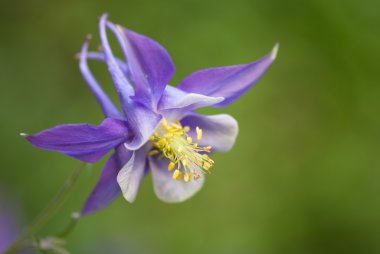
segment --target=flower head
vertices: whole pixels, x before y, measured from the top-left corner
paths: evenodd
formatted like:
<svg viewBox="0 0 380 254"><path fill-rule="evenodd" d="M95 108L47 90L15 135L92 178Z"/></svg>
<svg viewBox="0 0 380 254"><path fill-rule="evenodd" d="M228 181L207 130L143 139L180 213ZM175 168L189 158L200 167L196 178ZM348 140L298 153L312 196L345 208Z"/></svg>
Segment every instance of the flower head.
<svg viewBox="0 0 380 254"><path fill-rule="evenodd" d="M237 122L230 116L224 114L205 116L193 112L198 108L207 106L222 107L229 105L255 84L275 59L278 46L260 60L247 64L206 69L195 72L187 77L176 87L167 85L175 71L174 65L169 55L161 45L149 38L109 22L105 13L100 19L99 26L102 52L88 52L89 38L85 40L79 58L81 72L90 89L95 96L102 109L105 119L99 126L84 124L68 124L55 127L33 135L25 135L28 141L39 148L57 151L81 160L93 163L97 161L112 149L115 151L108 160L97 184L84 206L83 214L94 212L108 205L121 191L126 200L131 202L135 200L140 183L145 174L150 171L152 175L155 192L159 199L168 202L180 202L194 195L202 186L205 174L211 173L214 162L209 155L214 152L226 152L233 146L238 130ZM92 74L87 63L88 59L104 62L107 66L120 102L122 112L117 108L102 89ZM111 31L116 38L123 53L124 59L118 59L113 53L108 41L107 30Z"/></svg>

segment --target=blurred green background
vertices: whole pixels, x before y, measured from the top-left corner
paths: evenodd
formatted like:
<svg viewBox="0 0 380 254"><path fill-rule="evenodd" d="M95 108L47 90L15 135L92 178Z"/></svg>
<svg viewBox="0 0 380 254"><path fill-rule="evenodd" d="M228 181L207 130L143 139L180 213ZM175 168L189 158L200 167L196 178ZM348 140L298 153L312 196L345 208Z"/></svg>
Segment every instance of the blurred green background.
<svg viewBox="0 0 380 254"><path fill-rule="evenodd" d="M239 121L240 133L232 152L215 155L216 167L201 192L186 203L171 205L160 202L153 193L150 175L143 182L136 202L132 205L120 198L108 208L97 214L82 219L74 232L69 236L67 246L72 253L244 253L276 254L343 253L380 253L380 80L379 76L380 42L380 2L373 0L354 1L302 0L166 1L144 0L84 1L0 0L0 7L0 162L0 184L23 206L24 226L34 217L55 193L77 164L75 160L61 154L35 149L17 134L21 132L36 132L58 124L85 122L97 124L102 120L102 114L81 76L74 56L87 33L94 34L93 49L98 47L97 18L105 11L109 12L111 20L155 39L169 51L177 67L173 85L192 72L202 68L251 62L267 53L277 41L281 46L276 62L254 88L228 108L201 111L205 113L229 113ZM69 199L42 231L42 235L58 231L67 223L70 213L79 209L94 185L105 160L85 170ZM95 63L94 68L100 81L112 93L111 82L104 67Z"/></svg>

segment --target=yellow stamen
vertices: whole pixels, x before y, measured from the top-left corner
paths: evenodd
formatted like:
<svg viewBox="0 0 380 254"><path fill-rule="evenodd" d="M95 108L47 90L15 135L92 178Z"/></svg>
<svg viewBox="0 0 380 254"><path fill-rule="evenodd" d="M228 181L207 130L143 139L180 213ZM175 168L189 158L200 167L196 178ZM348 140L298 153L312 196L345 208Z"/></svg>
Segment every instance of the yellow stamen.
<svg viewBox="0 0 380 254"><path fill-rule="evenodd" d="M199 173L196 171L194 171L194 177L193 175L194 179L194 180L198 180L200 177Z"/></svg>
<svg viewBox="0 0 380 254"><path fill-rule="evenodd" d="M152 155L150 156L158 154L160 152L157 150L151 150L149 153L149 155Z"/></svg>
<svg viewBox="0 0 380 254"><path fill-rule="evenodd" d="M203 134L202 128L201 130L197 125L196 130L197 135L197 139L199 142L202 138L202 134Z"/></svg>
<svg viewBox="0 0 380 254"><path fill-rule="evenodd" d="M173 136L173 134L171 133L167 133L163 136L166 138L174 137Z"/></svg>
<svg viewBox="0 0 380 254"><path fill-rule="evenodd" d="M189 182L191 179L191 175L189 173L185 173L184 177L184 181L187 182Z"/></svg>
<svg viewBox="0 0 380 254"><path fill-rule="evenodd" d="M172 176L173 179L176 180L180 180L182 175L182 172L181 171L177 169L178 170L175 170Z"/></svg>
<svg viewBox="0 0 380 254"><path fill-rule="evenodd" d="M175 165L175 163L174 162L170 162L168 166L168 170L171 171L174 169Z"/></svg>
<svg viewBox="0 0 380 254"><path fill-rule="evenodd" d="M203 162L203 163L202 167L207 170L209 170L211 168L211 164L207 162Z"/></svg>
<svg viewBox="0 0 380 254"><path fill-rule="evenodd" d="M165 127L169 126L168 125L167 121L164 117L162 120L162 125Z"/></svg>
<svg viewBox="0 0 380 254"><path fill-rule="evenodd" d="M176 180L181 180L183 175L184 182L189 182L192 178L196 180L201 177L198 172L200 171L205 174L210 173L210 169L214 165L214 161L205 153L211 153L211 146L207 146L203 147L198 144L202 137L202 130L198 127L195 128L197 142L193 143L193 139L187 134L191 128L187 126L183 127L180 122L168 123L166 119L163 119L160 125L150 139L154 147L148 154L153 155L160 154L159 159L165 157L169 159L168 170L170 171L174 170L172 178Z"/></svg>

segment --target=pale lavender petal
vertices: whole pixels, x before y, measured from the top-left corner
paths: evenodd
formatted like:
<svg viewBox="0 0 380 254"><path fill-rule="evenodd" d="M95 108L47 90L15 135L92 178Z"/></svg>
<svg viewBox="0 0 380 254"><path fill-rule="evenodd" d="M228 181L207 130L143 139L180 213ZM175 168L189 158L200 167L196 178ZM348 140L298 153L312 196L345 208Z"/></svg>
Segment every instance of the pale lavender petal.
<svg viewBox="0 0 380 254"><path fill-rule="evenodd" d="M154 157L149 157L149 163L152 174L153 185L155 193L160 200L166 202L171 203L175 203L184 201L190 198L194 195L200 190L203 185L204 181L204 176L200 172L201 178L197 180L193 180L189 182L186 182L182 180L179 181L172 179L172 173L174 172L169 172L167 169L169 162L166 158L158 159Z"/></svg>
<svg viewBox="0 0 380 254"><path fill-rule="evenodd" d="M137 194L141 181L145 174L146 163L147 157L147 151L143 146L142 148L133 152L132 156L128 162L122 167L117 176L117 181L124 197L127 201L132 203L136 198Z"/></svg>
<svg viewBox="0 0 380 254"><path fill-rule="evenodd" d="M257 82L269 67L275 59L278 50L278 46L277 44L268 55L257 61L249 64L223 67L206 69L198 71L188 76L179 84L179 88L187 92L191 92L216 97L224 97L225 100L213 106L222 107L229 104L238 98Z"/></svg>
<svg viewBox="0 0 380 254"><path fill-rule="evenodd" d="M238 133L238 126L237 122L234 118L229 115L223 114L207 116L202 115L193 113L185 117L180 121L183 126L190 126L190 132L188 133L195 141L197 136L195 131L197 126L202 129L203 135L202 139L199 143L200 146L212 146L212 152L225 152L231 149L234 143Z"/></svg>
<svg viewBox="0 0 380 254"><path fill-rule="evenodd" d="M164 48L157 42L147 37L127 29L119 26L115 27L110 21L108 24L117 37L128 64L131 80L135 87L136 95L137 98L143 101L150 101L153 108L156 108L158 102L165 88L175 71L174 65L170 56Z"/></svg>
<svg viewBox="0 0 380 254"><path fill-rule="evenodd" d="M159 110L168 120L177 119L186 113L196 109L202 107L213 105L219 103L225 99L222 97L211 97L199 94L192 93L188 93L176 88L171 86L167 86L161 99L159 103Z"/></svg>
<svg viewBox="0 0 380 254"><path fill-rule="evenodd" d="M131 158L132 152L129 151L121 144L116 150L114 154L110 157L104 167L97 184L88 198L82 210L82 214L83 216L91 214L96 212L108 206L112 201L119 196L121 192L117 180L117 176L120 170L127 161Z"/></svg>
<svg viewBox="0 0 380 254"><path fill-rule="evenodd" d="M96 98L102 109L104 115L108 117L121 118L122 116L120 112L107 95L100 86L92 74L88 66L87 61L87 54L89 42L89 36L83 44L80 55L80 60L79 65L81 73L88 85L90 89Z"/></svg>
<svg viewBox="0 0 380 254"><path fill-rule="evenodd" d="M60 152L86 162L96 162L110 150L126 140L128 137L128 129L125 121L107 118L98 126L86 124L69 124L57 126L43 131L34 135L30 135L24 134L27 140L33 145L40 148Z"/></svg>

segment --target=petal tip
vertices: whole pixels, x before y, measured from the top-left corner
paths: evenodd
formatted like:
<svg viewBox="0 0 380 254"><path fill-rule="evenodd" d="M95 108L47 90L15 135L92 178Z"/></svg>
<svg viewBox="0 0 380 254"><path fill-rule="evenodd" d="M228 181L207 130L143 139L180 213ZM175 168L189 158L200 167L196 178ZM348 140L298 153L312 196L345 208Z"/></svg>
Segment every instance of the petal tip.
<svg viewBox="0 0 380 254"><path fill-rule="evenodd" d="M270 56L272 60L275 60L277 56L279 48L279 43L276 43L272 50L270 54Z"/></svg>
<svg viewBox="0 0 380 254"><path fill-rule="evenodd" d="M92 34L87 34L85 38L84 42L89 43L89 41L93 40L92 39Z"/></svg>
<svg viewBox="0 0 380 254"><path fill-rule="evenodd" d="M26 138L29 136L30 136L30 134L24 133L20 133L19 135Z"/></svg>
<svg viewBox="0 0 380 254"><path fill-rule="evenodd" d="M127 202L131 204L134 203L134 202L136 198L137 197L131 197L127 195L123 195L123 196Z"/></svg>
<svg viewBox="0 0 380 254"><path fill-rule="evenodd" d="M89 207L88 204L85 204L85 205L81 211L80 213L80 217L85 217L92 214L96 213L97 210Z"/></svg>
<svg viewBox="0 0 380 254"><path fill-rule="evenodd" d="M131 204L134 203L135 199L136 199L136 195L132 195L128 190L123 189L122 184L123 186L124 179L121 178L120 174L118 174L117 179L117 181L122 192L122 195L123 197L127 202Z"/></svg>
<svg viewBox="0 0 380 254"><path fill-rule="evenodd" d="M108 12L104 12L104 14L103 12L99 18L100 19L105 17L106 19L108 16Z"/></svg>

